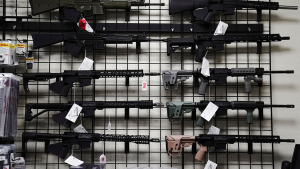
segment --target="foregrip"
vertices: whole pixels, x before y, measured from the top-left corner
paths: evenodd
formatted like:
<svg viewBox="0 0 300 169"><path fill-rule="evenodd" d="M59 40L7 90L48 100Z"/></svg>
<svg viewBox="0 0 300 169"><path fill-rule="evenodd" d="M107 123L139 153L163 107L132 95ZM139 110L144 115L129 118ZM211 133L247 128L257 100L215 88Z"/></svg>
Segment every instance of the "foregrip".
<svg viewBox="0 0 300 169"><path fill-rule="evenodd" d="M247 110L247 124L253 124L253 110Z"/></svg>
<svg viewBox="0 0 300 169"><path fill-rule="evenodd" d="M251 93L251 78L246 77L244 78L245 82L245 92L247 93Z"/></svg>

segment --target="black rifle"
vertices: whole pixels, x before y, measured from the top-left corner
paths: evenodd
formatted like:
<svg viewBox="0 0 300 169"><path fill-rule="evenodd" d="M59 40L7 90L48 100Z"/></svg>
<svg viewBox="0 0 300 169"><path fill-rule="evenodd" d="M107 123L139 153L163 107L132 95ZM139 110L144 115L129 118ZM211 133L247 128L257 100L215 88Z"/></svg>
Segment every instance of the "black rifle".
<svg viewBox="0 0 300 169"><path fill-rule="evenodd" d="M80 149L86 149L90 148L90 144L93 142L105 141L124 142L125 144L125 152L129 154L129 143L132 142L138 144L148 144L151 142L160 142L160 140L156 138L152 139L147 135L112 135L106 134L84 133L78 133L66 132L63 134L38 133L24 132L22 135L22 143L23 157L25 157L25 153L27 153L27 143L30 139L32 141L45 142L45 152L47 153L49 152L59 157L60 158L64 159L68 153L73 147L73 145L78 145ZM61 142L49 145L51 140L56 140L61 139Z"/></svg>
<svg viewBox="0 0 300 169"><path fill-rule="evenodd" d="M216 85L227 83L227 77L231 76L232 77L244 77L245 83L245 92L247 93L251 93L251 81L253 81L257 83L258 87L262 86L263 79L263 75L265 74L284 73L294 73L294 71L293 70L281 71L264 71L264 68L234 68L230 69L226 68L211 68L210 71L210 76L206 77L201 74L201 71L179 70L169 70L163 71L162 76L163 81L165 89L168 90L176 90L178 87L178 83L182 81L186 81L189 77L193 77L193 86L196 87L200 86L199 87L198 94L203 95L205 94L206 89L207 85L210 85L210 80L214 80ZM199 79L201 79L201 84L199 85Z"/></svg>
<svg viewBox="0 0 300 169"><path fill-rule="evenodd" d="M167 52L168 56L170 56L172 52L190 47L192 48L191 51L192 54L196 54L196 44L198 47L198 51L197 55L195 59L196 62L202 62L202 59L205 55L208 50L207 48L212 47L213 51L217 51L224 50L224 45L226 44L230 44L233 42L256 42L257 44L257 54L261 54L262 52L262 43L265 42L277 41L288 40L291 38L289 37L282 37L278 34L244 34L240 35L226 35L210 36L204 35L206 36L197 36L197 38L169 38L163 41L167 42Z"/></svg>
<svg viewBox="0 0 300 169"><path fill-rule="evenodd" d="M127 0L123 1L119 0L92 0L53 0L49 1L39 0L29 0L31 7L32 15L36 15L44 13L52 10L59 9L59 20L63 21L65 18L73 22L77 23L79 19L82 15L86 16L90 16L94 14L103 14L105 9L125 9L125 20L128 21L130 20L130 11L132 6L142 7L143 6L164 6L164 3L145 3L145 0Z"/></svg>
<svg viewBox="0 0 300 169"><path fill-rule="evenodd" d="M209 23L215 15L219 15L219 12L223 12L223 15L231 15L235 14L235 10L241 10L245 8L249 8L257 10L257 21L261 23L262 17L262 10L273 10L284 9L297 10L299 6L283 6L276 2L251 1L237 0L182 0L170 0L169 5L169 14L172 15L183 12L190 11L192 16L191 19L192 22L196 21L196 17L202 21ZM201 8L203 9L198 9Z"/></svg>
<svg viewBox="0 0 300 169"><path fill-rule="evenodd" d="M50 84L49 87L50 90L60 95L65 96L67 95L69 91L73 86L74 83L78 82L81 88L82 87L91 85L91 80L93 79L106 78L118 78L122 77L126 78L126 86L129 86L129 78L132 77L155 76L160 76L160 73L143 73L143 70L92 70L88 71L70 70L66 70L62 73L24 73L23 76L23 85L25 92L29 92L29 90L28 85L29 81L47 81L50 79L56 78L56 82Z"/></svg>
<svg viewBox="0 0 300 169"><path fill-rule="evenodd" d="M253 143L272 143L291 142L295 142L295 140L293 139L280 139L280 136L268 136L246 135L214 135L200 134L199 136L179 135L172 135L166 136L166 147L167 153L171 156L180 156L182 149L183 148L192 145L193 153L196 153L196 142L200 145L200 149L197 153L195 157L196 160L201 162L203 158L203 157L210 147L215 147L216 152L217 151L226 150L227 148L227 144L242 143L248 143L248 154L253 154Z"/></svg>
<svg viewBox="0 0 300 169"><path fill-rule="evenodd" d="M263 120L263 109L266 108L278 107L285 108L293 108L296 106L292 105L268 105L263 103L265 102L257 101L234 101L230 102L226 101L211 101L213 103L219 107L216 113L216 117L223 116L227 116L227 112L229 109L236 110L246 110L247 112L247 123L252 125L253 121L253 113L255 109L258 109L259 115L259 120ZM210 102L210 101L202 101L198 102L167 102L166 107L167 105L167 115L169 119L170 123L171 122L181 121L184 114L185 113L191 113L192 111L192 120L196 120L196 108L197 108L202 112L204 111L207 106ZM204 119L200 116L200 117L197 122L197 126L203 127L204 123Z"/></svg>
<svg viewBox="0 0 300 169"><path fill-rule="evenodd" d="M160 41L163 40L158 40L147 38L146 34L133 35L123 34L101 34L91 33L83 29L78 28L78 31L64 34L32 34L33 44L33 48L36 49L58 43L64 42L64 47L65 51L75 57L79 57L79 53L87 46L92 46L96 49L105 50L105 44L131 44L136 41L136 53L139 54L141 53L141 42Z"/></svg>
<svg viewBox="0 0 300 169"><path fill-rule="evenodd" d="M153 107L158 106L163 106L163 104L161 103L155 103L154 104L152 100L144 100L140 101L81 101L73 102L71 101L67 103L52 103L26 104L25 117L25 121L30 121L44 113L50 111L60 111L60 113L52 115L52 117L53 121L62 125L66 127L71 127L72 122L68 120L65 118L73 105L75 103L83 108L81 112L82 113L84 114L82 118L86 118L94 116L95 114L96 109L98 110L102 110L105 108L124 108L125 110L125 119L129 119L129 109L131 108L148 109L153 109ZM42 109L44 110L34 115L32 115L32 109Z"/></svg>
<svg viewBox="0 0 300 169"><path fill-rule="evenodd" d="M300 167L300 144L296 144L295 146L293 155L291 163L290 161L284 161L283 160L281 169L299 169Z"/></svg>

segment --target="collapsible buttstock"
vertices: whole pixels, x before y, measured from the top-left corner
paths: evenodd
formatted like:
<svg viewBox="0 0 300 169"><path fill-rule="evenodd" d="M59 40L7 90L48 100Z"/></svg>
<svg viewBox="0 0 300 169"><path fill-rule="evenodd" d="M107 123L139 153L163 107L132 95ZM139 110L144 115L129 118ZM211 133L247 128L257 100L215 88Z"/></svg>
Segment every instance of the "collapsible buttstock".
<svg viewBox="0 0 300 169"><path fill-rule="evenodd" d="M32 15L36 15L47 12L53 10L58 9L60 6L60 0L46 0L48 1L42 0L29 0L29 2L31 6Z"/></svg>
<svg viewBox="0 0 300 169"><path fill-rule="evenodd" d="M33 48L36 49L58 43L63 41L64 37L64 35L62 34L32 34L33 44Z"/></svg>

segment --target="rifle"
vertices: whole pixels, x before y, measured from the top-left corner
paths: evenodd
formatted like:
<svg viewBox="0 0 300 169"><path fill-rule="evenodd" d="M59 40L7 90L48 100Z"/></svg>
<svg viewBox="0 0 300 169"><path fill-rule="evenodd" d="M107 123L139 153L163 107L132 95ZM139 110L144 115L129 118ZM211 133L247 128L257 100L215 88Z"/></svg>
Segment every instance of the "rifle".
<svg viewBox="0 0 300 169"><path fill-rule="evenodd" d="M197 36L197 38L169 38L162 41L167 42L167 55L170 56L171 54L177 50L185 49L186 48L191 47L191 52L192 54L196 54L196 44L198 48L198 52L195 59L196 62L202 62L202 59L205 55L208 50L206 49L210 47L214 50L212 51L217 51L224 50L225 46L223 45L227 44L231 44L233 42L256 42L257 44L257 54L261 54L262 52L262 43L265 42L288 40L291 38L289 37L282 37L278 34L243 34L239 35L225 35L211 36L207 35L203 36Z"/></svg>
<svg viewBox="0 0 300 169"><path fill-rule="evenodd" d="M47 153L49 152L59 157L60 158L64 159L70 150L72 150L73 145L78 145L80 150L82 149L86 149L90 148L90 144L93 142L105 141L124 142L125 144L125 152L129 154L129 143L132 142L138 144L148 144L151 142L160 142L160 140L156 138L150 139L148 135L114 135L106 134L84 133L78 133L66 132L63 134L40 133L35 133L25 132L22 135L22 143L23 157L25 157L25 153L27 153L27 143L29 140L41 142L45 142L45 152ZM61 142L50 145L50 140L61 139Z"/></svg>
<svg viewBox="0 0 300 169"><path fill-rule="evenodd" d="M124 108L125 110L125 119L129 119L129 109L131 108L148 109L153 109L153 107L158 107L164 105L161 103L155 103L154 104L152 100L144 100L140 101L96 101L98 102L90 101L83 101L75 102L71 101L67 103L52 103L26 104L25 115L25 120L27 121L31 121L35 118L46 112L51 111L60 111L60 113L52 115L52 117L53 121L62 125L66 127L71 127L72 122L68 120L65 118L73 105L75 103L83 108L81 112L82 114L83 112L83 118L87 118L90 117L95 116L95 112L97 108L97 110L102 110L105 108ZM31 114L33 114L32 109L44 109L44 110L34 115Z"/></svg>
<svg viewBox="0 0 300 169"><path fill-rule="evenodd" d="M102 0L98 1L90 0L53 0L49 1L39 0L29 0L31 7L32 14L33 16L47 12L52 10L59 9L59 20L62 21L66 18L71 21L77 23L82 15L89 16L99 14L103 14L104 10L111 9L125 9L125 20L130 22L130 11L132 6L138 6L136 7L147 6L164 6L164 3L145 3L145 0L128 0L124 1L118 0L119 1L113 0Z"/></svg>
<svg viewBox="0 0 300 169"><path fill-rule="evenodd" d="M105 49L105 44L131 44L136 41L136 53L139 54L141 53L141 42L160 41L164 41L162 40L153 39L147 38L146 34L131 35L121 34L101 34L91 33L83 29L79 28L78 27L78 31L64 34L32 34L33 44L33 48L36 49L62 42L64 42L64 47L65 51L75 57L79 57L79 53L87 46L92 46L96 49L103 50Z"/></svg>
<svg viewBox="0 0 300 169"><path fill-rule="evenodd" d="M195 157L196 160L202 162L203 157L210 147L215 147L215 150L218 151L222 150L226 150L226 148L227 144L242 143L248 143L248 154L253 154L253 143L272 143L291 142L295 142L295 140L291 139L280 139L280 136L266 136L246 135L214 135L200 134L199 136L179 135L172 135L166 136L166 148L169 156L180 156L183 147L188 147L193 144L193 152L196 148L196 145L194 143L198 142L199 146L200 144L200 149L197 153Z"/></svg>
<svg viewBox="0 0 300 169"><path fill-rule="evenodd" d="M47 81L50 79L56 78L56 82L50 84L49 87L50 90L62 96L66 96L71 88L72 88L74 83L78 82L81 88L82 87L91 85L91 80L93 79L106 78L114 78L125 77L126 79L126 86L129 86L129 78L132 77L155 76L160 76L160 73L143 73L143 70L92 70L88 71L78 70L66 70L62 73L24 73L23 76L23 85L25 92L29 92L28 84L30 80L35 81Z"/></svg>
<svg viewBox="0 0 300 169"><path fill-rule="evenodd" d="M281 5L277 2L248 1L238 0L189 0L185 1L179 0L170 0L169 7L169 14L172 15L183 12L190 11L192 16L191 19L192 22L196 21L196 18L207 23L209 23L215 15L219 15L219 12L222 12L224 16L229 15L233 15L235 14L235 10L241 10L245 8L249 8L254 9L257 11L257 22L261 22L262 18L262 10L275 10L282 9L297 10L299 6L285 6ZM203 9L198 9L198 8L202 8Z"/></svg>
<svg viewBox="0 0 300 169"><path fill-rule="evenodd" d="M281 169L298 169L300 166L300 160L299 162L300 156L299 157L300 150L299 152L300 148L300 144L296 144L295 146L293 155L291 163L290 161L284 161L283 160Z"/></svg>
<svg viewBox="0 0 300 169"><path fill-rule="evenodd" d="M201 71L181 70L169 70L163 71L162 76L164 86L166 90L176 90L178 87L178 83L184 81L185 81L191 77L193 77L193 85L194 87L199 86L198 94L203 95L205 94L206 89L207 85L210 85L210 81L214 79L216 85L227 83L227 77L231 76L232 77L244 77L245 83L245 92L247 93L251 93L251 81L253 81L257 83L258 87L262 87L263 77L264 74L285 73L294 73L294 71L293 70L281 71L264 71L264 68L234 68L230 69L226 68L211 68L210 71L210 76L206 77L201 74ZM201 85L199 85L199 79L201 79Z"/></svg>
<svg viewBox="0 0 300 169"><path fill-rule="evenodd" d="M257 101L234 101L230 102L226 101L212 101L212 104L213 103L219 107L219 108L216 113L216 117L223 116L227 116L227 113L228 109L235 110L246 110L247 114L247 124L252 124L253 122L253 113L255 109L258 109L259 115L259 120L263 120L263 109L266 108L280 107L283 108L293 108L296 106L292 105L268 105L263 103L265 102ZM183 114L192 112L192 120L196 120L196 108L198 108L200 112L203 112L209 103L211 101L202 101L198 102L167 102L167 115L169 119L170 122L181 122L182 118L183 118ZM203 127L204 123L204 119L200 116L197 122L197 126Z"/></svg>

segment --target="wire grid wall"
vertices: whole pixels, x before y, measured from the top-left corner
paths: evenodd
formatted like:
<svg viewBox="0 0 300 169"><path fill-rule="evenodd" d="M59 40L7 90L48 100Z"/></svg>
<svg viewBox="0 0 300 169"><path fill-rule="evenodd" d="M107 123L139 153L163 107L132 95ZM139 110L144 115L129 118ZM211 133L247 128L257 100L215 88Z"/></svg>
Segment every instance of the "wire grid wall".
<svg viewBox="0 0 300 169"><path fill-rule="evenodd" d="M48 112L29 122L24 121L25 103L66 103L70 101L128 101L149 100L164 103L171 101L188 101L197 102L201 100L224 101L263 101L267 104L272 104L271 76L264 74L264 84L262 88L253 85L251 94L244 93L244 83L243 78L228 77L227 85L210 86L204 97L197 94L198 89L192 85L192 78L181 84L179 88L173 91L164 90L161 77L130 78L130 87L125 87L125 79L119 78L108 78L92 80L92 85L84 88L74 87L67 97L61 97L50 91L48 85L56 81L42 82L29 82L30 93L25 93L21 86L18 113L18 135L15 139L19 156L21 152L21 137L23 132L29 132L62 134L66 132L71 132L73 128L80 124L80 119L69 129L52 121L51 116L60 112ZM150 138L159 138L162 143L150 143L150 145L137 145L130 142L130 154L124 154L124 143L106 142L91 143L91 149L81 150L74 150L74 156L82 160L86 163L98 163L101 154L105 154L107 158L106 168L145 167L172 167L186 169L204 168L205 163L208 159L208 154L202 163L196 161L190 147L185 148L180 157L169 157L166 151L165 136L170 135L193 135L206 134L212 122L206 122L204 128L196 127L196 122L191 120L191 114L185 114L182 123L170 123L167 117L167 111L165 107L151 110L144 110L130 109L130 120L124 120L124 109L111 109L97 110L94 117L81 120L83 125L89 133L139 135L150 135ZM161 72L165 70L196 70L201 68L201 64L194 61L195 55L190 54L190 49L185 49L167 56L166 51L166 44L162 42L149 42L141 44L142 54L135 54L135 44L123 45L106 45L105 50L96 50L89 47L86 51L86 56L94 61L93 70L114 70L143 69L145 73L152 72ZM25 70L25 58L20 58L20 66L13 68L8 68L2 71L9 72L14 72L19 75L25 72L44 72L59 73L65 70L77 70L85 56L84 53L77 59L63 52L63 43L54 45L37 50L33 50L31 34L36 33L47 34L64 33L56 31L43 32L17 31L6 31L4 26L2 32L2 39L29 39L28 49L33 51L35 61L33 70ZM228 146L226 151L209 153L209 159L217 163L219 168L226 169L265 169L274 168L274 149L273 144L253 144L254 153L251 155L247 154L247 144L236 143ZM256 44L248 43L233 43L226 46L224 51L208 53L207 58L210 62L210 68L264 68L271 71L271 42L263 44L263 51L261 55L256 54ZM246 111L228 111L228 116L213 119L213 125L221 129L220 134L237 135L273 135L272 109L264 109L264 121L259 121L257 109L254 113L254 122L251 126L246 123ZM131 23L168 24L189 24L189 12L169 17L167 0L154 0L150 3L165 3L165 6L138 7L131 10ZM26 168L50 169L55 168L64 169L69 167L63 160L51 154L44 154L44 143L36 142L28 142L28 152L26 156ZM3 0L3 4L0 9L4 16L27 16L32 14L28 0ZM95 28L96 23L124 23L125 14L123 10L108 10L104 14L85 18L91 26ZM256 24L256 11L246 10L231 16L222 17L222 21L232 24ZM23 22L58 22L58 9L47 13L36 16L31 19L23 19ZM149 38L160 39L172 37L173 38L194 37L200 34L192 33L149 33L145 30ZM263 12L263 20L265 33L270 33L270 11ZM144 80L148 82L148 91L142 91L141 85ZM217 25L220 19L217 15L211 23ZM112 130L108 132L107 127L109 120L112 124ZM15 19L6 18L6 21L15 21ZM197 109L197 118L201 115ZM272 47L279 47L274 42ZM60 140L50 142L55 143Z"/></svg>

